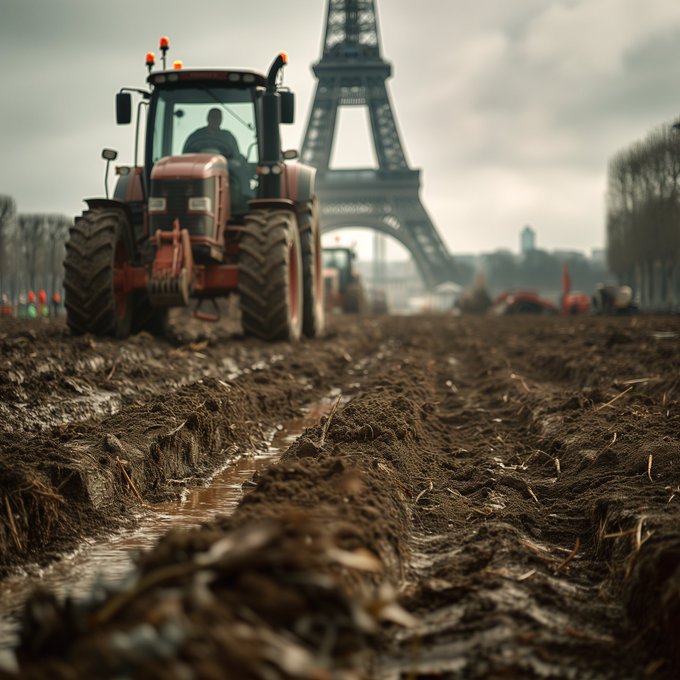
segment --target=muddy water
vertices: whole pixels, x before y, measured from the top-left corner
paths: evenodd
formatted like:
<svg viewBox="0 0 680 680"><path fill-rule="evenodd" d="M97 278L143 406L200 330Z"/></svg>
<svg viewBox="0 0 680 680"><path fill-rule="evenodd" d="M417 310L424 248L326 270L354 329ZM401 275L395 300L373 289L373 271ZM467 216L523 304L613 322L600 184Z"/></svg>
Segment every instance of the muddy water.
<svg viewBox="0 0 680 680"><path fill-rule="evenodd" d="M250 453L230 462L210 479L206 486L191 488L177 500L147 506L140 516L135 532L126 532L89 544L48 567L33 574L11 577L0 583L0 649L5 655L16 640L17 617L21 606L31 592L38 587L45 588L59 596L80 600L91 596L94 591L116 586L130 574L136 554L153 546L158 539L171 529L191 528L220 514L229 514L243 496L243 487L256 472L275 462L282 453L306 428L317 424L321 416L330 411L338 397L334 395L307 406L302 417L287 422L273 432L269 447L265 451Z"/></svg>

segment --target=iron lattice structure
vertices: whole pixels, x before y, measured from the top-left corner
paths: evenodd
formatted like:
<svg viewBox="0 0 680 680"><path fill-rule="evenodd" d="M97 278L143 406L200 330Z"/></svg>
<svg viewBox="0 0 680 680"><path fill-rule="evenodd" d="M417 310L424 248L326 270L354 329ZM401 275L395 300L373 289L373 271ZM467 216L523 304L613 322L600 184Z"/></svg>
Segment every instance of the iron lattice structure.
<svg viewBox="0 0 680 680"><path fill-rule="evenodd" d="M382 58L374 0L329 0L322 58L312 67L318 83L302 147L301 160L317 168L317 189L321 202L322 232L327 232L345 227L366 227L388 234L402 243L411 253L426 286L430 287L453 278L453 268L449 254L420 198L420 171L409 167L401 142L386 83L392 73L391 64ZM377 162L377 169L329 169L339 106L365 106L368 111Z"/></svg>

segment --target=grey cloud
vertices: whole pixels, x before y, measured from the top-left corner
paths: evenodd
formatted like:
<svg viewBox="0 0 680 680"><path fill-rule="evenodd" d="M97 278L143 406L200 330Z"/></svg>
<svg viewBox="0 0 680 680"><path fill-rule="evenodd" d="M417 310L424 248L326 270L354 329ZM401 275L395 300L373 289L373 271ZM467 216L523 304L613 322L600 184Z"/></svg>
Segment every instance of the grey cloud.
<svg viewBox="0 0 680 680"><path fill-rule="evenodd" d="M586 248L603 243L603 195L607 158L680 110L675 62L680 29L674 2L653 1L655 17L639 29L628 20L626 39L606 52L607 68L589 67L579 55L581 35L564 36L554 59L549 37L560 32L559 17L574 12L595 12L606 0L571 1L549 0L487 0L477 3L460 0L377 0L384 57L394 64L394 76L389 85L407 156L423 173L425 202L451 250L477 250L495 245L516 248L516 231L527 221L538 227L541 242ZM7 67L0 72L0 156L12 162L0 164L0 193L15 194L21 211L78 212L82 195L101 193L103 170L98 151L105 145L118 147L123 160L131 157L132 131L113 124L113 96L119 87L144 83L144 52L156 49L158 36L166 33L172 40L171 58L181 58L189 65L242 65L264 70L275 53L286 49L291 57L285 80L298 93L298 123L286 132L285 145L297 146L302 135L314 86L309 64L319 59L325 14L325 0L263 0L253 3L208 0L190 3L178 0L0 0L0 49ZM609 47L589 42L589 59ZM587 38L603 34L608 26L598 25ZM620 0L625 9L635 6L630 0Z"/></svg>

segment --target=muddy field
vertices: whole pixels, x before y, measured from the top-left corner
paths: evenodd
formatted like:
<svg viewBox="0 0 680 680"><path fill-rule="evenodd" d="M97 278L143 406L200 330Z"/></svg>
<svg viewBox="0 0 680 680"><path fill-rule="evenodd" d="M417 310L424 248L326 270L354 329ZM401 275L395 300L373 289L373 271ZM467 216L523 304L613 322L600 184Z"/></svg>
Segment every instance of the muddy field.
<svg viewBox="0 0 680 680"><path fill-rule="evenodd" d="M0 678L326 679L535 678L678 678L680 665L680 317L536 318L409 317L372 319L334 318L326 338L289 346L242 339L233 323L213 326L178 320L168 341L141 334L125 342L71 337L59 322L0 321L0 574L4 580L39 576L55 559L65 562L114 531L130 533L161 504L207 481L215 470L267 450L275 434L312 405L323 404L325 415L313 419L285 453L242 484L243 497L234 511L189 530L173 530L137 558L137 567L118 583L75 600L38 590L21 610L3 610L3 624L22 618L18 642L2 652Z"/></svg>

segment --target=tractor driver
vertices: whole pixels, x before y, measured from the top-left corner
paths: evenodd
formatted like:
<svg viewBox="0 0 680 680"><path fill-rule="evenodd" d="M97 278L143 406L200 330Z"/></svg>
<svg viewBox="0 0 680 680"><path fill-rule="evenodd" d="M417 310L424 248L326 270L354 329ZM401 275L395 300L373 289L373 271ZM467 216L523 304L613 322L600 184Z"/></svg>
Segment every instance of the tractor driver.
<svg viewBox="0 0 680 680"><path fill-rule="evenodd" d="M197 153L215 150L224 155L229 159L240 159L241 156L236 139L230 131L221 129L222 115L222 111L218 108L211 108L207 117L207 126L196 130L187 138L183 148L183 153Z"/></svg>

